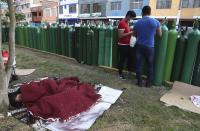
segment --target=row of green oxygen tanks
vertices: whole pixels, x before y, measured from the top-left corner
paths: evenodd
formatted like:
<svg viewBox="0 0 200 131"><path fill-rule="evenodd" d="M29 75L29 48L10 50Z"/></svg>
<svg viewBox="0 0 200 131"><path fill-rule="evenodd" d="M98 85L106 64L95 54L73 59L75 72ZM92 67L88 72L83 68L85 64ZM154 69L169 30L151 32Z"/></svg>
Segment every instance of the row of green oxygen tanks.
<svg viewBox="0 0 200 131"><path fill-rule="evenodd" d="M200 86L200 45L199 47L200 38L199 23L197 18L194 23L193 31L187 35L188 39L186 39L183 32L177 32L176 28L175 21L174 21L170 30L169 31L166 25L167 21L166 20L162 23L161 27L162 31L162 37L160 38L156 38L155 46L155 50L154 79L153 81L155 85L161 85L165 81L181 81L186 83L195 85Z"/></svg>
<svg viewBox="0 0 200 131"><path fill-rule="evenodd" d="M199 36L198 25L198 20L196 20L194 26L193 32L189 34L187 42L181 33L178 39L178 32L176 30L175 23L170 30L167 29L166 22L163 22L162 26L161 26L163 34L161 38L156 38L155 50L156 50L155 56L154 81L154 85L162 85L163 81L168 80L166 81L171 81L177 80L182 81L188 83L192 83L196 85L200 84L199 75L199 71L198 60L200 56L196 57L198 49ZM81 30L75 29L75 54L74 56L78 61L93 65L102 65L106 66L113 67L114 62L116 66L117 59L117 55L116 57L117 52L116 47L117 41L116 30L111 26L104 26L106 25L98 26L93 26L85 25L78 28ZM198 68L194 70L194 66L195 60L197 61L195 68Z"/></svg>
<svg viewBox="0 0 200 131"><path fill-rule="evenodd" d="M79 62L84 63L91 65L105 66L112 67L112 54L113 36L113 27L111 26L106 26L103 24L98 26L94 26L87 24L89 25L83 25L80 27L75 28L75 35L78 53L77 57L76 58Z"/></svg>
<svg viewBox="0 0 200 131"><path fill-rule="evenodd" d="M47 29L43 28L35 27L20 26L16 27L16 44L23 46L37 49L66 56L71 57L73 57L75 53L74 50L73 44L74 42L74 38L73 40L74 33L73 28L69 27L63 28L52 27Z"/></svg>
<svg viewBox="0 0 200 131"><path fill-rule="evenodd" d="M89 25L81 25L81 27L68 27L68 26L63 28L61 27L53 27L46 29L42 28L34 27L21 26L16 28L16 43L23 46L33 48L50 52L74 58L79 61L79 62L84 63L91 65L95 65L112 67L112 56L113 34L113 29L111 25L107 26L103 24L100 26L94 26L87 24Z"/></svg>

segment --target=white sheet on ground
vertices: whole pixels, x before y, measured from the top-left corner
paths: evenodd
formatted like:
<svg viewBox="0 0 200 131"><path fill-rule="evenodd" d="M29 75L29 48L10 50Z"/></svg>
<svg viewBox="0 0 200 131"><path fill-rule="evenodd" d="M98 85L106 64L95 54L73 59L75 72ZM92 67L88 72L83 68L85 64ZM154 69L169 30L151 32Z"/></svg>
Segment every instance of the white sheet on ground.
<svg viewBox="0 0 200 131"><path fill-rule="evenodd" d="M16 75L22 76L31 74L32 73L36 70L34 69L20 69L16 68L15 72L16 70Z"/></svg>
<svg viewBox="0 0 200 131"><path fill-rule="evenodd" d="M109 109L112 104L116 102L116 101L120 96L123 93L121 92L123 91L114 89L104 86L102 86L99 92L99 93L102 97L100 101L95 105L89 109L89 110L78 115L78 116L71 119L65 122L54 122L48 125L47 126L46 128L50 130L57 131L75 130L78 131L84 130L88 130L93 124L98 117L102 115L105 110Z"/></svg>

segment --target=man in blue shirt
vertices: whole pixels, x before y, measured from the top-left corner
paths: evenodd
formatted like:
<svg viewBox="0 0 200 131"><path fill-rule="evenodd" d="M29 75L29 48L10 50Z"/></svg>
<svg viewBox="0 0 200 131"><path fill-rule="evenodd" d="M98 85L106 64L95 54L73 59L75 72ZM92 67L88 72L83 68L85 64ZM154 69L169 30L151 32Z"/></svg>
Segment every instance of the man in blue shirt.
<svg viewBox="0 0 200 131"><path fill-rule="evenodd" d="M155 19L150 17L151 11L151 10L150 6L144 6L142 10L142 19L138 20L135 25L134 28L135 34L137 38L136 49L136 69L137 85L141 87L142 85L142 79L141 77L142 73L142 69L143 59L145 59L147 63L147 76L146 87L151 87L153 76L153 71L154 53L154 35L156 34L160 36L162 35L162 31L161 30L159 21Z"/></svg>

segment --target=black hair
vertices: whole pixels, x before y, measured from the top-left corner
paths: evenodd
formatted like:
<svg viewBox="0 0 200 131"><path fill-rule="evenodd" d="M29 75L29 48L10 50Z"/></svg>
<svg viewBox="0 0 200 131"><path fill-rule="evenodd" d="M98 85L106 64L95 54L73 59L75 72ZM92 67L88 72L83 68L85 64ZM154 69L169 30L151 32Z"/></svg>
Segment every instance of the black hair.
<svg viewBox="0 0 200 131"><path fill-rule="evenodd" d="M142 15L150 15L151 13L151 7L149 6L144 6L142 10Z"/></svg>
<svg viewBox="0 0 200 131"><path fill-rule="evenodd" d="M136 13L133 11L131 10L127 12L126 17L128 16L131 17L136 17Z"/></svg>

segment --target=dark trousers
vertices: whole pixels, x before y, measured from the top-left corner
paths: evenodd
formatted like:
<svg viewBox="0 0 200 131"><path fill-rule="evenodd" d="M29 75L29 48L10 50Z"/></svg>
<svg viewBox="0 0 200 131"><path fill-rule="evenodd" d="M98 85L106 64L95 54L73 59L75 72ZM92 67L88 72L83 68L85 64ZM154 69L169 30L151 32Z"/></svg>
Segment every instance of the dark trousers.
<svg viewBox="0 0 200 131"><path fill-rule="evenodd" d="M129 45L118 45L119 55L119 59L118 68L119 74L122 74L123 69L125 61L127 61L127 66L129 71L130 71L131 65L131 49Z"/></svg>
<svg viewBox="0 0 200 131"><path fill-rule="evenodd" d="M146 60L147 66L147 83L150 84L152 83L153 77L153 71L154 55L154 47L149 47L142 45L138 45L137 43L136 48L136 76L139 84L140 83L142 82L141 74L142 75L143 60Z"/></svg>

